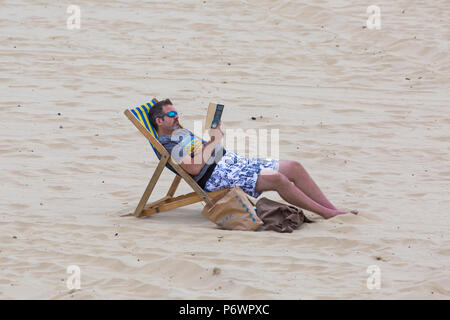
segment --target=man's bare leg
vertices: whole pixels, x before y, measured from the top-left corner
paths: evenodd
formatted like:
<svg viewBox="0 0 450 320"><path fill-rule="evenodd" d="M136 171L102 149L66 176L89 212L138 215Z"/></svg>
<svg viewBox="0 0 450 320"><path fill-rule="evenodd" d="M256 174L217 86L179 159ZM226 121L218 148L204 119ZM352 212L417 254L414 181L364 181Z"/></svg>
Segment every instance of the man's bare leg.
<svg viewBox="0 0 450 320"><path fill-rule="evenodd" d="M325 207L311 199L292 183L289 180L289 179L280 172L267 169L262 169L256 182L255 191L259 193L272 190L277 191L282 198L289 203L320 215L326 219L328 219L340 214L344 214L348 212L331 209L326 207Z"/></svg>
<svg viewBox="0 0 450 320"><path fill-rule="evenodd" d="M323 206L334 210L338 210L326 197L301 164L295 161L285 160L280 160L279 163L278 171L287 177L291 181L304 193L313 200Z"/></svg>

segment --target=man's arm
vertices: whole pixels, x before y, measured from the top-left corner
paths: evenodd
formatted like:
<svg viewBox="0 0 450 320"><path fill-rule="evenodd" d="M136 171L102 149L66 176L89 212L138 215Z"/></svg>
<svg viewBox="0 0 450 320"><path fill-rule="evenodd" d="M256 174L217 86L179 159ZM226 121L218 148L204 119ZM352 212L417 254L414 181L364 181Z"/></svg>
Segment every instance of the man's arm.
<svg viewBox="0 0 450 320"><path fill-rule="evenodd" d="M211 140L202 147L201 152L199 152L192 157L191 155L187 155L180 160L180 165L185 171L191 175L195 175L199 174L204 166L211 156L216 146L220 144L224 135L220 127L221 123L214 129L210 129L209 134L210 132Z"/></svg>

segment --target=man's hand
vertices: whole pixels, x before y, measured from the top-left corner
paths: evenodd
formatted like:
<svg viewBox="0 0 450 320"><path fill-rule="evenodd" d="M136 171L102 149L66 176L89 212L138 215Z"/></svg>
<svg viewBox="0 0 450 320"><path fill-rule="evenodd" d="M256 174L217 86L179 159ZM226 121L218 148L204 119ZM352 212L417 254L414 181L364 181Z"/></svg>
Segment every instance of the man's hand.
<svg viewBox="0 0 450 320"><path fill-rule="evenodd" d="M212 128L209 130L209 134L211 138L210 141L210 142L221 143L222 140L224 135L223 131L221 130L221 126L222 122L218 122L220 123L215 127L217 128Z"/></svg>

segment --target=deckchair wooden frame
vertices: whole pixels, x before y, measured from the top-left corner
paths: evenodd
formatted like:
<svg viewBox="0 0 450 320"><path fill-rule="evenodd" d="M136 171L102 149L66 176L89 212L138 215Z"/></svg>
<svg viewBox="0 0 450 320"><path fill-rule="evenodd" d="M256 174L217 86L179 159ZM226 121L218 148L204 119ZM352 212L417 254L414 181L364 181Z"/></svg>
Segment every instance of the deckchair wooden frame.
<svg viewBox="0 0 450 320"><path fill-rule="evenodd" d="M219 190L214 192L205 192L190 175L178 164L174 160L166 149L161 144L147 129L133 114L128 108L124 113L127 117L162 156L134 212L125 216L133 215L136 217L146 216L157 213L170 210L203 201L211 205L213 204L212 200L213 198L225 193L228 189ZM168 163L178 173L175 177L166 195L160 199L149 204L147 203L162 172ZM175 197L174 195L182 178L194 191L194 192Z"/></svg>

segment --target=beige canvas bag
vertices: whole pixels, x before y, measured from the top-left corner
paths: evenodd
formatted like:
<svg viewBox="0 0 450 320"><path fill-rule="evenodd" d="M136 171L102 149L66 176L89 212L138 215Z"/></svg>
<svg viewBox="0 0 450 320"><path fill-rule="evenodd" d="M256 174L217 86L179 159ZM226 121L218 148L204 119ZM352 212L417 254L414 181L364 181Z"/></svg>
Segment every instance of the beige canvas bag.
<svg viewBox="0 0 450 320"><path fill-rule="evenodd" d="M207 204L202 211L202 214L211 221L215 223L221 228L231 230L245 230L254 231L264 224L256 214L253 205L246 194L240 187L236 186L227 191L224 196L213 198L213 205L211 206Z"/></svg>

